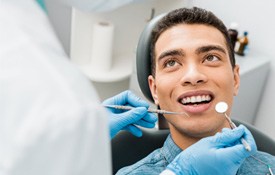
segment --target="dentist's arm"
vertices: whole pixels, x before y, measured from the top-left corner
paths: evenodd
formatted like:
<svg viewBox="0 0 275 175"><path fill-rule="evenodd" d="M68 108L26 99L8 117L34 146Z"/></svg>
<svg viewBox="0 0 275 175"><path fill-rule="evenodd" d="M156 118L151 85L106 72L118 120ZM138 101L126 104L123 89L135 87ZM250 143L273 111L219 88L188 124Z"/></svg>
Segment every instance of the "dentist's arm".
<svg viewBox="0 0 275 175"><path fill-rule="evenodd" d="M130 132L134 135L139 137L142 136L142 131L136 126L140 126L148 128L153 128L155 125L156 120L157 122L157 116L151 113L148 113L147 110L149 106L149 104L145 101L136 96L130 91L125 91L113 97L108 99L103 102L103 105L125 105L134 107L136 107L128 111L113 109L108 108L109 114L109 121L110 135L112 139L120 130L126 130Z"/></svg>
<svg viewBox="0 0 275 175"><path fill-rule="evenodd" d="M182 152L168 165L166 170L160 174L162 175L194 175L213 174L218 175L229 174L236 175L237 171L245 159L256 152L257 148L254 139L252 135L248 129L242 125L232 130L228 129L223 129L222 133L218 133L214 136L202 139ZM251 147L252 151L247 151L239 140L243 137Z"/></svg>

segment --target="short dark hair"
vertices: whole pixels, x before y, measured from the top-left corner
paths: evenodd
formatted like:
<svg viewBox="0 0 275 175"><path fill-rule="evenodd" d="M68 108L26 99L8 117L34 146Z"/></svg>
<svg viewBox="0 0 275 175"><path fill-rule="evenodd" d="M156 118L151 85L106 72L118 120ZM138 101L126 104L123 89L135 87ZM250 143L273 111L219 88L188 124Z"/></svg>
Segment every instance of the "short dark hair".
<svg viewBox="0 0 275 175"><path fill-rule="evenodd" d="M235 67L235 61L234 52L227 29L223 22L218 18L210 11L196 7L192 7L194 8L182 8L174 10L170 12L162 18L158 22L152 31L152 37L150 49L151 59L151 73L154 77L155 75L155 44L162 33L168 29L179 24L202 24L215 27L217 29L222 33L225 39L226 43L229 53L230 61L233 68Z"/></svg>

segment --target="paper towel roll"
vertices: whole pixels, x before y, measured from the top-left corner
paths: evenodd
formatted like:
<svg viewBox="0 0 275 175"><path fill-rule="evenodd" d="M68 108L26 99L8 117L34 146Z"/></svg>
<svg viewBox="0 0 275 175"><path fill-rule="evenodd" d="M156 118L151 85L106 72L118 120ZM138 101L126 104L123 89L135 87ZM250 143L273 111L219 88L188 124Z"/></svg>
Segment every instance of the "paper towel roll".
<svg viewBox="0 0 275 175"><path fill-rule="evenodd" d="M93 30L93 36L92 47L91 51L92 51L91 57L91 61L92 67L95 67L102 70L103 71L107 71L111 69L112 65L112 59L113 41L114 25L110 23L106 22L99 22L94 25Z"/></svg>

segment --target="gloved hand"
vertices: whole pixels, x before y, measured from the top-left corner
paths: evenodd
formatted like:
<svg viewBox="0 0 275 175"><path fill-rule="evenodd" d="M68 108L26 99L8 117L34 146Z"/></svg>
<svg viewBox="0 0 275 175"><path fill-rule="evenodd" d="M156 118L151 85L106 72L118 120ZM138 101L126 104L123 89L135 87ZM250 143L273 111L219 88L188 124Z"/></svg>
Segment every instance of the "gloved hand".
<svg viewBox="0 0 275 175"><path fill-rule="evenodd" d="M218 133L214 136L204 138L180 153L166 168L178 175L190 175L188 174L197 175L219 175L230 174L235 175L240 166L245 159L257 151L256 144L252 135L248 129L242 125L232 130L227 128L223 129L221 133ZM241 137L245 139L251 147L251 151L247 151L240 141Z"/></svg>
<svg viewBox="0 0 275 175"><path fill-rule="evenodd" d="M136 96L130 91L125 91L113 97L108 99L103 102L103 105L124 105L128 106L137 107L128 111L108 108L109 113L110 111L109 118L110 135L112 139L120 130L126 130L130 132L134 135L138 137L142 136L142 131L137 127L135 126L137 125L148 128L153 128L155 125L156 120L157 122L157 117L155 114L149 113L147 111L149 104L145 101Z"/></svg>

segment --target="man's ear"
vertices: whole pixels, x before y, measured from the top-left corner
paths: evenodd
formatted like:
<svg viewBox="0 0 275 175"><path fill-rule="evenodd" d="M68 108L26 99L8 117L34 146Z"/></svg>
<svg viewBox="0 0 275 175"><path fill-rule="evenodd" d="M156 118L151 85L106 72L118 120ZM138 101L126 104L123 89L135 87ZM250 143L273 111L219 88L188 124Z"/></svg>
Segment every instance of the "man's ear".
<svg viewBox="0 0 275 175"><path fill-rule="evenodd" d="M235 65L233 72L234 74L234 96L237 96L239 90L240 82L239 66L240 65Z"/></svg>
<svg viewBox="0 0 275 175"><path fill-rule="evenodd" d="M151 94L154 100L154 102L156 105L160 105L159 104L157 93L157 90L155 82L155 79L151 74L148 78L149 87L151 92Z"/></svg>

